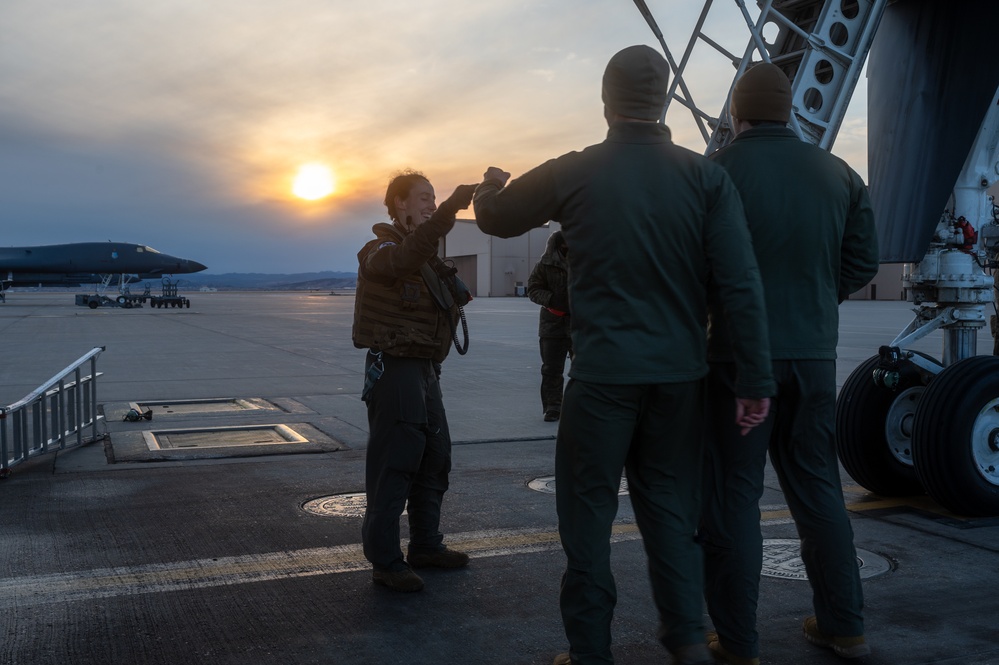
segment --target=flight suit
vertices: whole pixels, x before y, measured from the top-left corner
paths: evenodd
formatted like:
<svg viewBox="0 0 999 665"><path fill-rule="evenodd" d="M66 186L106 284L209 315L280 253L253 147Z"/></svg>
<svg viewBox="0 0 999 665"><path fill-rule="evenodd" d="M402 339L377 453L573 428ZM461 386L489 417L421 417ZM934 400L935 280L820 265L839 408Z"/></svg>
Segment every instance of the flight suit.
<svg viewBox="0 0 999 665"><path fill-rule="evenodd" d="M877 274L878 256L874 218L864 182L844 161L800 139L787 127L771 125L746 130L709 159L725 168L741 194L764 287L774 371L778 386L767 422L742 437L726 416L734 407L732 336L738 329L716 301L712 301L709 328L709 410L703 517L699 534L705 547L706 603L723 647L737 656L754 659L759 653L756 614L762 555L759 502L762 492L767 451L800 535L802 556L813 592L813 604L820 629L829 636L863 636L863 600L852 530L842 496L834 436L836 387L835 372L839 303Z"/></svg>
<svg viewBox="0 0 999 665"><path fill-rule="evenodd" d="M610 565L610 538L622 472L627 471L631 499L647 550L653 595L661 622L660 639L670 652L704 642L702 615L702 554L694 537L700 502L701 439L706 351L707 290L713 283L741 334L735 344L741 396L759 399L773 394L762 292L739 199L725 172L699 155L672 144L668 128L658 123L614 122L603 142L543 163L507 184L485 179L473 197L477 223L488 234L511 238L552 220L559 222L569 247L569 293L573 316L572 339L574 351L556 445L556 487L559 531L567 559L559 600L573 663L584 665L612 662L610 624L617 596Z"/></svg>
<svg viewBox="0 0 999 665"><path fill-rule="evenodd" d="M440 366L450 348L457 310L453 303L446 311L432 297L422 268L436 255L438 240L452 228L455 216L442 205L435 215L408 234L399 224L378 224L373 227L376 238L365 245L358 254L359 266L353 333L355 347L369 349L365 365L366 375L376 363L382 371L363 394L368 410L369 433L365 475L367 505L362 525L362 539L365 556L377 570L396 571L407 567L400 545L400 515L407 509L410 529L409 550L440 550L444 547L439 525L443 495L447 490L451 459L451 441L439 383Z"/></svg>
<svg viewBox="0 0 999 665"><path fill-rule="evenodd" d="M568 266L565 253L557 247L561 232L557 232L549 238L544 254L533 269L528 279L527 293L532 302L541 305L539 316L539 344L542 361L540 391L545 415L560 413L563 399L565 360L572 355L571 334L571 318L568 297Z"/></svg>

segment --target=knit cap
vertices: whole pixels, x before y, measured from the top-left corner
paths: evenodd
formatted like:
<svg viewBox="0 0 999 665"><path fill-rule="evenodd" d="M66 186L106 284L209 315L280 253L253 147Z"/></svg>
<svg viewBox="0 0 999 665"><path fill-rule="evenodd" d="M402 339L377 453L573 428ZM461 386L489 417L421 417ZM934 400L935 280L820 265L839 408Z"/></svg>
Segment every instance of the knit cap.
<svg viewBox="0 0 999 665"><path fill-rule="evenodd" d="M770 63L759 63L746 71L736 83L731 96L730 111L732 116L741 120L789 122L792 100L791 85L789 79L779 67Z"/></svg>
<svg viewBox="0 0 999 665"><path fill-rule="evenodd" d="M607 107L621 116L644 120L659 120L665 106L669 76L669 67L663 56L655 50L645 45L634 45L621 50L610 59L603 75L602 88L602 100Z"/></svg>

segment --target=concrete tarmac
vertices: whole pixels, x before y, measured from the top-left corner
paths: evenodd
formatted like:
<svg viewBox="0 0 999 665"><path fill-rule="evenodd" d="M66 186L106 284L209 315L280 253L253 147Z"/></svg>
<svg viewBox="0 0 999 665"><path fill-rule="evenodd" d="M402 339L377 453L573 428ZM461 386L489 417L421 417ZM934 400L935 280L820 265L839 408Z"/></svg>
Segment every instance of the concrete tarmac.
<svg viewBox="0 0 999 665"><path fill-rule="evenodd" d="M363 353L349 342L354 297L295 293L193 293L191 309L89 309L74 306L71 293L12 292L0 307L0 328L5 350L0 372L0 403L12 404L95 346L107 347L98 360L102 440L21 463L0 485L0 664L428 664L546 665L567 648L556 601L565 559L558 542L552 478L556 424L542 422L536 306L524 298L476 299L466 308L471 346L465 357L453 352L444 365L442 384L454 443L451 485L442 510L446 542L473 556L466 570L422 572L426 590L402 595L374 585L359 545L367 422L361 393ZM949 514L925 496L887 499L871 495L844 476L844 488L862 561L868 638L874 653L860 662L879 665L999 665L999 519L968 519ZM796 558L796 533L775 478L768 472L762 524L768 544L759 618L763 664L815 665L845 661L804 641L800 625L811 612L810 591ZM649 589L645 556L624 487L611 551L619 596L613 628L615 660L621 665L670 662L655 638L657 620ZM912 317L907 303L849 301L841 307L840 386L855 366L892 340ZM132 404L154 412L152 421L122 422ZM915 347L939 358L942 343L937 332ZM978 352L991 353L991 340L982 332Z"/></svg>

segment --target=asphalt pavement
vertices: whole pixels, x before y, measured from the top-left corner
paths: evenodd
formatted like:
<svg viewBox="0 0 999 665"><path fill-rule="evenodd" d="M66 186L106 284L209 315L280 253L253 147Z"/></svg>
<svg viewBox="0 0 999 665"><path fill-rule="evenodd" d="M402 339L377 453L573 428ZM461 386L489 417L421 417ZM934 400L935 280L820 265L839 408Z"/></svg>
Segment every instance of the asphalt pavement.
<svg viewBox="0 0 999 665"><path fill-rule="evenodd" d="M552 478L556 424L542 421L536 307L525 298L480 298L466 306L470 340L467 356L452 352L444 366L442 383L454 444L451 484L442 512L446 542L473 556L466 570L425 572L426 590L403 595L374 586L359 544L367 422L361 391L363 354L349 342L354 296L323 293L193 293L188 309L91 309L74 306L72 293L14 292L0 306L4 358L0 370L0 404L15 402L95 346L107 347L98 359L102 438L77 448L31 458L0 483L0 664L425 664L546 665L567 647L557 607L558 582L565 562L558 541ZM870 494L844 476L844 489L860 553L871 656L859 662L876 665L999 665L999 519L953 516L924 496L888 499ZM763 664L813 665L845 662L805 642L799 626L810 611L810 592L796 555L796 533L775 478L769 473L761 508L767 560L759 616ZM624 486L611 554L620 597L613 624L615 661L621 665L669 662L655 635L657 621L649 590L645 556ZM912 319L907 303L850 301L842 305L838 383ZM914 347L939 358L942 343L937 332ZM124 422L121 417L132 407L153 412L152 421ZM978 352L991 352L991 341L982 332Z"/></svg>

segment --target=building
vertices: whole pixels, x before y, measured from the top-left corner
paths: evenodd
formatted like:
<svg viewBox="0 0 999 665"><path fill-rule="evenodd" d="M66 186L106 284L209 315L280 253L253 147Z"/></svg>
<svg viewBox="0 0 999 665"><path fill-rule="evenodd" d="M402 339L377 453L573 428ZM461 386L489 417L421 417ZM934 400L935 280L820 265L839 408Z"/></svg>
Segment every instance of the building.
<svg viewBox="0 0 999 665"><path fill-rule="evenodd" d="M460 276L475 297L526 296L527 280L533 268L543 255L549 236L559 227L555 222L532 230L520 236L506 239L489 236L480 231L474 220L459 219L452 230L442 241L441 255L454 262Z"/></svg>
<svg viewBox="0 0 999 665"><path fill-rule="evenodd" d="M474 220L459 219L452 230L442 241L441 255L454 262L460 276L475 297L526 296L527 278L545 250L548 238L559 226L553 222L517 237L506 239L489 236L479 230ZM902 281L902 264L882 264L880 271L872 282L853 295L850 299L875 300L904 300Z"/></svg>

